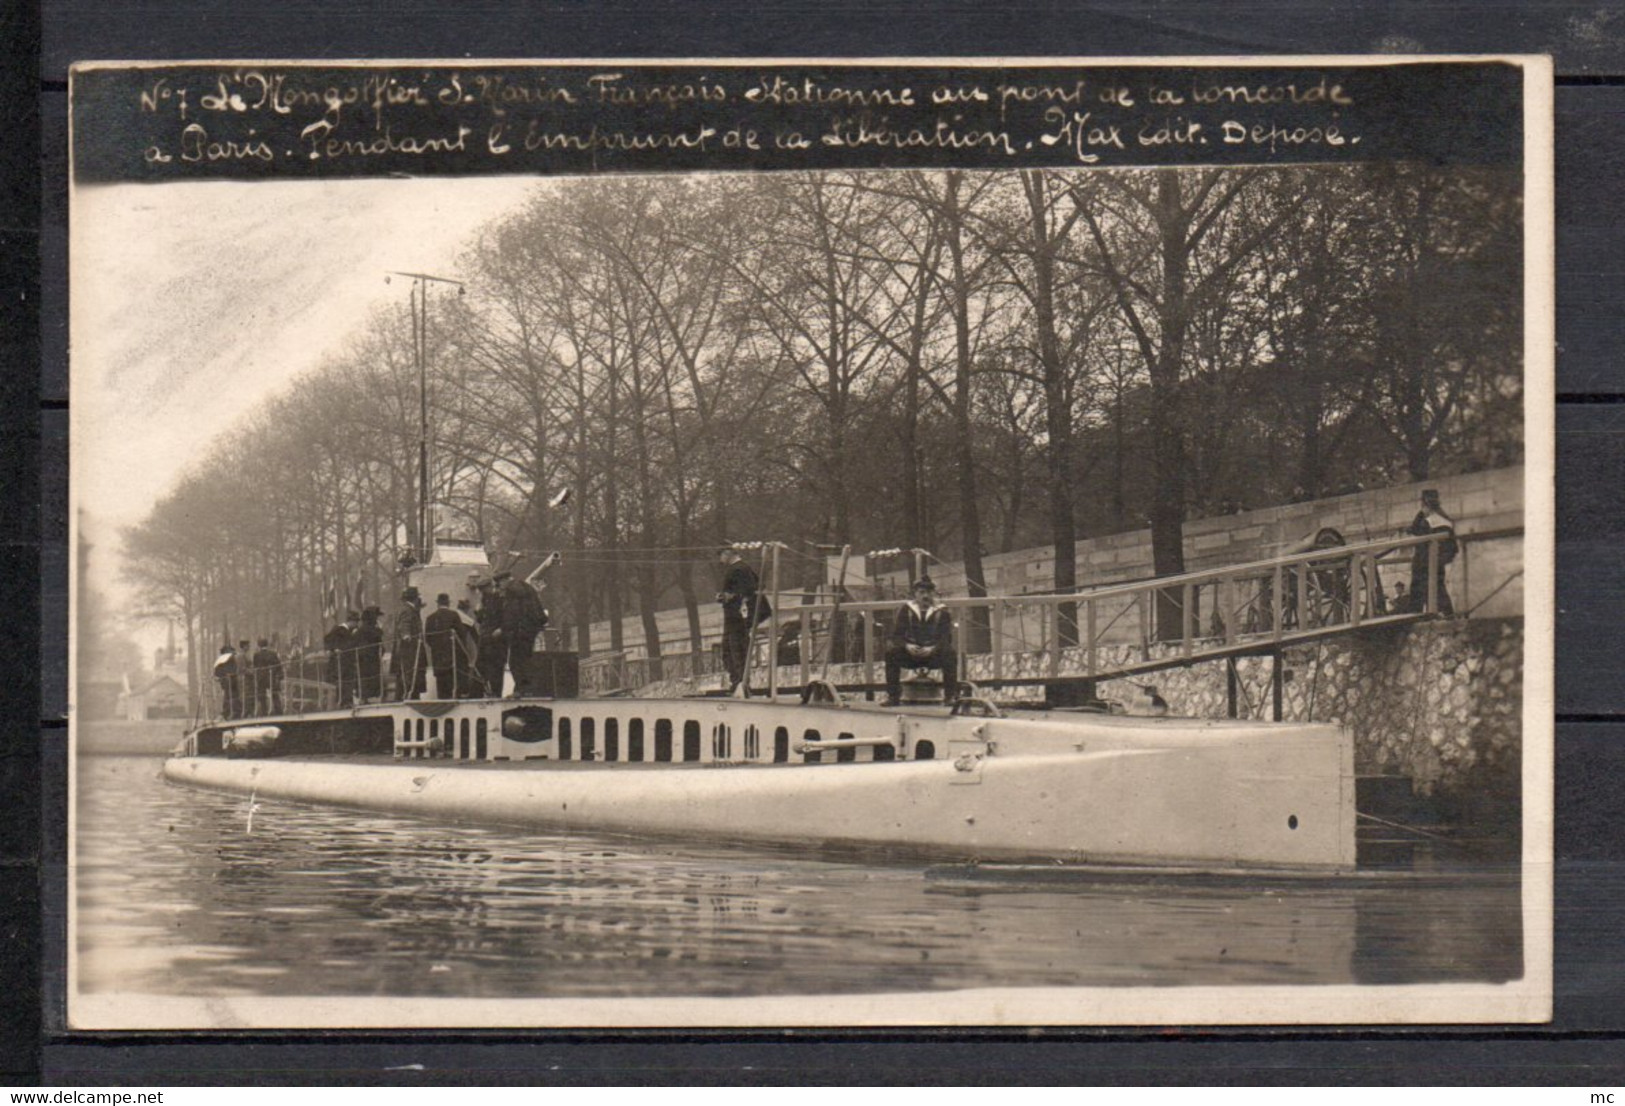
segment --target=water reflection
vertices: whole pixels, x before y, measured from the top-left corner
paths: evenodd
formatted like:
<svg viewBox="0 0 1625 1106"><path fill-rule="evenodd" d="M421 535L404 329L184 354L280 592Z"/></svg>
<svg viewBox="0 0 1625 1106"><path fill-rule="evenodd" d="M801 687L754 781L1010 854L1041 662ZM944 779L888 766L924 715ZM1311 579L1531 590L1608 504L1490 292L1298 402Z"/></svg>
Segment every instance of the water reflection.
<svg viewBox="0 0 1625 1106"><path fill-rule="evenodd" d="M1504 879L1358 888L1091 884L1046 885L930 878L920 866L838 863L795 855L684 847L438 824L261 801L248 831L249 800L168 785L151 758L91 757L80 762L78 929L81 988L173 994L527 996L731 995L940 990L992 986L1156 985L1504 980L1520 973L1517 881Z"/></svg>

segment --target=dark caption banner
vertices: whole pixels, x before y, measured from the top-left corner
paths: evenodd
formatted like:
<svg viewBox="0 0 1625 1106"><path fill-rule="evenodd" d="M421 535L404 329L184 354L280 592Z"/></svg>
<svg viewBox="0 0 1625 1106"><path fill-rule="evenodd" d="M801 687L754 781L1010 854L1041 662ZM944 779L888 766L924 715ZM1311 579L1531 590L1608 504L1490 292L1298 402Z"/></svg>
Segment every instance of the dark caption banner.
<svg viewBox="0 0 1625 1106"><path fill-rule="evenodd" d="M993 168L1259 164L1415 159L1437 164L1517 163L1521 154L1522 70L1504 63L1423 63L1373 66L1023 67L726 64L705 66L502 65L350 65L230 64L78 69L72 79L75 177L81 182L240 178L833 168Z"/></svg>

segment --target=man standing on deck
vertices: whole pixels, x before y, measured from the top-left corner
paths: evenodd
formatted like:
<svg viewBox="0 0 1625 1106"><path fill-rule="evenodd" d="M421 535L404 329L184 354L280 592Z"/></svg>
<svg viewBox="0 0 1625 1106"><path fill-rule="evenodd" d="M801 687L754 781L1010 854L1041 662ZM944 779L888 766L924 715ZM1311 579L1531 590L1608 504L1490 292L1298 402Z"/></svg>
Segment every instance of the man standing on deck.
<svg viewBox="0 0 1625 1106"><path fill-rule="evenodd" d="M759 596L759 577L732 546L722 546L719 551L719 560L724 570L722 589L717 595L723 614L722 652L728 683L728 693L733 694L744 678L752 628L769 615L766 600Z"/></svg>
<svg viewBox="0 0 1625 1106"><path fill-rule="evenodd" d="M952 618L947 608L937 604L935 585L928 575L923 575L913 584L913 598L897 612L885 657L886 705L895 706L900 702L901 668L936 668L942 671L945 696L951 703L957 696L957 654L954 646Z"/></svg>
<svg viewBox="0 0 1625 1106"><path fill-rule="evenodd" d="M522 697L535 692L529 664L536 638L546 627L547 615L536 589L524 581L515 579L510 572L501 572L494 577L502 589L502 639L505 644L508 667L513 676L516 696Z"/></svg>
<svg viewBox="0 0 1625 1106"><path fill-rule="evenodd" d="M350 707L354 698L356 667L353 635L357 612L350 611L346 619L339 622L324 635L323 643L327 656L328 680L335 688L336 704L340 709Z"/></svg>
<svg viewBox="0 0 1625 1106"><path fill-rule="evenodd" d="M479 626L480 644L477 664L485 695L492 698L502 698L504 690L504 670L506 659L506 647L502 637L503 606L501 593L492 578L482 578L475 585L481 596L476 618Z"/></svg>
<svg viewBox="0 0 1625 1106"><path fill-rule="evenodd" d="M223 645L213 665L213 673L221 689L221 714L224 719L233 719L239 717L240 709L238 698L239 685L238 680L238 661L231 645L228 641Z"/></svg>
<svg viewBox="0 0 1625 1106"><path fill-rule="evenodd" d="M258 700L257 675L253 663L253 653L249 639L241 639L236 650L238 685L237 700L239 717L250 717L256 713Z"/></svg>
<svg viewBox="0 0 1625 1106"><path fill-rule="evenodd" d="M462 631L461 621L451 607L451 599L449 593L439 593L436 600L436 608L424 622L424 631L431 664L434 672L436 698L443 700L465 697L466 689L461 686L458 678L465 666L458 663L458 654L462 647L460 639Z"/></svg>
<svg viewBox="0 0 1625 1106"><path fill-rule="evenodd" d="M395 618L392 642L391 670L395 678L397 699L401 701L420 699L425 691L427 666L427 658L423 635L423 623L420 611L423 604L416 586L408 586L401 594L401 606Z"/></svg>
<svg viewBox="0 0 1625 1106"><path fill-rule="evenodd" d="M258 643L258 649L253 660L259 684L258 692L261 715L281 714L283 710L282 682L283 676L283 663L278 653L272 648L268 639L262 637Z"/></svg>
<svg viewBox="0 0 1625 1106"><path fill-rule="evenodd" d="M383 632L378 623L382 613L377 606L368 606L362 612L359 626L354 627L351 632L351 653L355 658L355 672L358 685L357 692L361 703L374 702L383 699Z"/></svg>

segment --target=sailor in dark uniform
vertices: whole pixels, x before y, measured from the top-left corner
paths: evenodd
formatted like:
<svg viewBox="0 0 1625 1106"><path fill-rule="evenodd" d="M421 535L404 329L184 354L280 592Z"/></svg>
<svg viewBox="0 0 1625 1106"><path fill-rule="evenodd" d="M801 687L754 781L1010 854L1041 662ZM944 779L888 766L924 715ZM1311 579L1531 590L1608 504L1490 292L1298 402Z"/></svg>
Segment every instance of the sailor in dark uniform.
<svg viewBox="0 0 1625 1106"><path fill-rule="evenodd" d="M752 628L767 615L766 601L759 597L759 576L731 545L719 549L719 560L724 568L722 590L716 595L723 612L722 654L730 693L737 689L744 678Z"/></svg>
<svg viewBox="0 0 1625 1106"><path fill-rule="evenodd" d="M355 662L359 697L362 702L374 702L383 699L383 632L378 623L382 613L377 606L369 606L362 610L360 624L352 630L351 647Z"/></svg>
<svg viewBox="0 0 1625 1106"><path fill-rule="evenodd" d="M510 572L498 572L494 578L501 587L502 597L501 629L508 669L512 673L517 697L538 693L530 662L537 637L546 628L548 617L536 588L526 581L514 578Z"/></svg>
<svg viewBox="0 0 1625 1106"><path fill-rule="evenodd" d="M257 677L260 714L281 714L283 710L282 682L283 678L283 664L279 654L270 644L269 639L261 637L253 661Z"/></svg>
<svg viewBox="0 0 1625 1106"><path fill-rule="evenodd" d="M346 619L339 622L323 636L323 643L327 656L328 679L335 689L337 707L344 708L351 706L355 697L355 687L357 671L353 635L357 612L350 611Z"/></svg>
<svg viewBox="0 0 1625 1106"><path fill-rule="evenodd" d="M504 690L504 672L506 660L506 647L501 635L503 615L503 595L492 578L482 578L475 585L480 594L480 604L475 616L479 629L480 643L477 664L485 696L493 698L502 698Z"/></svg>
<svg viewBox="0 0 1625 1106"><path fill-rule="evenodd" d="M935 585L928 575L923 575L913 584L913 598L897 611L885 656L887 705L897 705L900 698L901 671L904 667L941 669L947 699L956 698L958 669L952 617L947 608L937 604Z"/></svg>
<svg viewBox="0 0 1625 1106"><path fill-rule="evenodd" d="M237 700L239 717L250 717L256 713L258 696L257 691L257 674L254 668L251 644L248 639L241 639L236 650L238 685Z"/></svg>

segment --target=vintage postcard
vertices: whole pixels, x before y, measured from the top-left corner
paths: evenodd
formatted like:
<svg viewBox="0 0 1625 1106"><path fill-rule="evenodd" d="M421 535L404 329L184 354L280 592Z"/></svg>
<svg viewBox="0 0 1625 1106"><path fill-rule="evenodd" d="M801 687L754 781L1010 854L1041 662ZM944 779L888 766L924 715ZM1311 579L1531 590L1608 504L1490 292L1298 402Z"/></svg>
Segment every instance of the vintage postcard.
<svg viewBox="0 0 1625 1106"><path fill-rule="evenodd" d="M69 1025L73 1028L1016 1026L1545 1021L1551 1006L1553 386L1551 70L1546 58L1288 58L84 63L71 71L71 479L74 537Z"/></svg>

